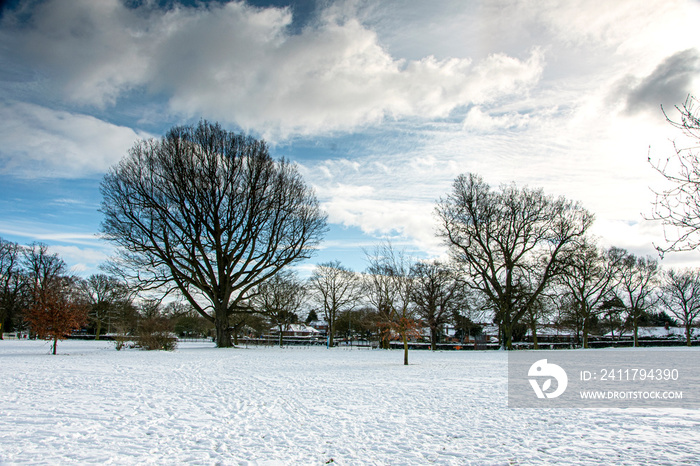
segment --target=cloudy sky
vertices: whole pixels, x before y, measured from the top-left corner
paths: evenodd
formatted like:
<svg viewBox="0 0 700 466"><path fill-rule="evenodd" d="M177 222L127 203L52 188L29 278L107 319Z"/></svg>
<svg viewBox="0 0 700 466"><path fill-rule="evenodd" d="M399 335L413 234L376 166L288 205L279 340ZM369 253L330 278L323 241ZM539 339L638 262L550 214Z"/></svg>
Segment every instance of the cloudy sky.
<svg viewBox="0 0 700 466"><path fill-rule="evenodd" d="M646 161L668 158L678 133L666 123L659 106L671 110L700 88L700 2L688 0L572 1L352 0L218 2L134 0L9 0L0 12L0 237L24 244L39 240L50 245L80 274L90 274L111 252L98 238L101 177L139 138L158 137L173 125L194 123L204 118L269 141L274 156L295 160L329 215L331 230L314 263L336 259L357 270L364 269L364 251L385 238L424 257L445 253L435 234L434 205L460 173L476 172L492 185L510 182L544 189L546 193L578 200L597 216L594 231L603 245L624 247L637 254L655 254L652 244L664 241L660 226L643 218L651 212L651 186L661 188L663 182ZM663 266L699 264L700 252L667 255Z"/></svg>

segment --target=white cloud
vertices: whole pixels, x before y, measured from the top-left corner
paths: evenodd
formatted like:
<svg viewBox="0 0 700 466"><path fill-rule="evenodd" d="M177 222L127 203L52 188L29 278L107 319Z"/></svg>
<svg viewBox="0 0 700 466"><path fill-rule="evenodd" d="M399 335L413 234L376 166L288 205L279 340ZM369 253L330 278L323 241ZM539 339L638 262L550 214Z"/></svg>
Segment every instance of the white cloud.
<svg viewBox="0 0 700 466"><path fill-rule="evenodd" d="M493 116L482 111L480 107L472 107L469 111L463 123L464 130L473 130L485 132L497 131L504 129L522 128L526 126L529 119L529 115L522 115L515 113L511 113Z"/></svg>
<svg viewBox="0 0 700 466"><path fill-rule="evenodd" d="M99 273L99 266L105 262L109 256L108 252L104 249L99 249L83 247L59 245L54 245L49 248L51 253L56 253L68 264L70 264L70 272L79 276L86 277L95 273Z"/></svg>
<svg viewBox="0 0 700 466"><path fill-rule="evenodd" d="M241 3L215 4L193 8L157 9L152 2L131 10L116 0L63 2L51 0L35 5L30 23L19 25L10 19L3 22L3 37L15 51L14 59L42 72L48 81L62 89L61 97L75 103L103 106L115 103L122 94L137 87L166 95L173 110L187 116L202 116L234 123L272 138L285 137L291 134L319 134L379 122L385 117L400 118L408 116L445 117L458 106L486 102L526 90L538 81L543 67L543 54L535 49L523 61L497 52L473 63L469 58L436 58L430 55L416 60L394 59L379 42L376 34L355 19L326 15L296 35L289 34L290 12L286 9L257 9Z"/></svg>
<svg viewBox="0 0 700 466"><path fill-rule="evenodd" d="M32 104L18 102L8 103L0 101L0 118L4 123L0 127L0 173L11 173L16 176L27 177L53 177L76 178L82 176L103 173L110 166L125 156L137 139L147 137L145 133L136 132L131 129L110 124L90 116L54 110Z"/></svg>
<svg viewBox="0 0 700 466"><path fill-rule="evenodd" d="M432 200L423 200L417 191L411 196L406 195L406 189L425 190L427 186L413 181L413 177L408 177L408 172L415 162L410 160L404 165L399 165L391 180L386 179L386 173L373 173L375 164L365 159L354 173L343 172L340 168L343 164L336 166L331 179L315 186L323 208L327 212L330 223L342 225L346 227L356 227L371 237L401 239L408 241L430 254L436 255L444 251L435 235L436 226L433 216L434 205ZM413 170L413 176L420 177L421 173ZM366 181L371 184L358 184Z"/></svg>
<svg viewBox="0 0 700 466"><path fill-rule="evenodd" d="M4 236L22 245L27 245L37 242L49 245L49 253L55 253L68 264L71 273L84 277L94 273L99 273L99 266L105 262L114 251L112 246L99 240L96 234L74 230L63 226L37 222L28 218L21 221L16 221L0 219L0 236Z"/></svg>

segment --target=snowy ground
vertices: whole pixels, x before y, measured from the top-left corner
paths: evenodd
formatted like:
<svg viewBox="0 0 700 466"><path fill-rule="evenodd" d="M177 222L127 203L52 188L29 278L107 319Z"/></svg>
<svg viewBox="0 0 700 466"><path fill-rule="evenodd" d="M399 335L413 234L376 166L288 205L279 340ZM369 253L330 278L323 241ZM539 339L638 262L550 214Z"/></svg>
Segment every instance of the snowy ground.
<svg viewBox="0 0 700 466"><path fill-rule="evenodd" d="M696 410L548 410L507 408L506 354L498 351L410 352L411 366L403 367L401 351L310 348L248 348L220 350L203 343L182 343L176 352L115 351L111 343L68 341L59 343L59 356L49 356L49 344L43 342L0 340L0 464L104 463L109 464L287 464L320 465L327 463L367 465L378 464L477 464L700 464L700 412Z"/></svg>

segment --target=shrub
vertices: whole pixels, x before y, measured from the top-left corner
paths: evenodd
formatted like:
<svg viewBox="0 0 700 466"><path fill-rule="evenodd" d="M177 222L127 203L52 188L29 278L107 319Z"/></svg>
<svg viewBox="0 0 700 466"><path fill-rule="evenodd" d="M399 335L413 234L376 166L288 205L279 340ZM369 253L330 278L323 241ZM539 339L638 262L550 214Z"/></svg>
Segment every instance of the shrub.
<svg viewBox="0 0 700 466"><path fill-rule="evenodd" d="M139 330L136 346L144 350L159 350L172 351L176 349L177 345L177 339L172 330L172 325L168 319L161 317L154 317L142 320Z"/></svg>

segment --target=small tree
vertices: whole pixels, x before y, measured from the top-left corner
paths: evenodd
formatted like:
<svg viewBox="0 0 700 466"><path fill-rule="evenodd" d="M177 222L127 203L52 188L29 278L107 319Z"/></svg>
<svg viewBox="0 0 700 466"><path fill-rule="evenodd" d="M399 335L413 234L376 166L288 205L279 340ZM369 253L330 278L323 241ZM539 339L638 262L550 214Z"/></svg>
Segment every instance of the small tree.
<svg viewBox="0 0 700 466"><path fill-rule="evenodd" d="M532 336L533 346L535 350L539 349L539 345L537 327L550 316L554 313L555 300L554 296L549 294L543 294L536 300L532 304L527 310L524 316L524 320Z"/></svg>
<svg viewBox="0 0 700 466"><path fill-rule="evenodd" d="M32 330L40 338L54 341L52 352L55 356L57 350L57 342L68 336L75 330L80 329L87 320L87 305L80 298L73 288L73 280L67 277L55 277L36 284L32 291L32 304L24 311L24 318L29 324Z"/></svg>
<svg viewBox="0 0 700 466"><path fill-rule="evenodd" d="M666 272L662 289L662 293L660 299L665 308L678 319L685 328L687 346L691 346L692 327L696 321L700 316L700 271L688 269L681 271L676 271L672 269Z"/></svg>
<svg viewBox="0 0 700 466"><path fill-rule="evenodd" d="M49 253L48 248L45 244L36 243L23 250L24 262L30 294L28 306L23 313L24 320L29 323L31 330L41 338L53 340L53 354L56 354L57 341L64 338L79 328L85 323L87 316L87 307L76 292L75 279L65 276L66 264L58 255Z"/></svg>
<svg viewBox="0 0 700 466"><path fill-rule="evenodd" d="M620 338L625 326L625 322L622 318L623 314L628 311L628 308L618 295L614 295L604 301L599 307L602 317L602 324L605 328L610 330L611 337L614 341L616 330Z"/></svg>
<svg viewBox="0 0 700 466"><path fill-rule="evenodd" d="M158 350L173 351L177 346L177 339L173 332L173 324L162 308L160 300L154 299L144 299L141 303L139 311L138 332L137 330L136 346L141 349L149 351Z"/></svg>
<svg viewBox="0 0 700 466"><path fill-rule="evenodd" d="M558 312L555 321L557 328L561 330L569 330L573 332L573 342L577 345L581 344L583 325L582 313L580 311L580 307L579 302L572 293L563 288L563 291L558 294L556 298L556 304L558 308Z"/></svg>
<svg viewBox="0 0 700 466"><path fill-rule="evenodd" d="M634 346L638 347L638 332L640 320L645 313L656 303L656 291L658 283L658 274L659 270L657 260L651 257L638 257L630 253L625 253L620 264L621 272L618 292L626 303L628 318L632 325L634 340Z"/></svg>
<svg viewBox="0 0 700 466"><path fill-rule="evenodd" d="M116 350L121 350L128 342L137 339L140 317L138 310L130 296L122 301L113 309L114 313L108 323L108 330L113 336L115 343Z"/></svg>
<svg viewBox="0 0 700 466"><path fill-rule="evenodd" d="M283 271L259 285L252 300L253 306L257 311L269 319L270 324L277 327L279 334L279 346L283 346L283 332L298 321L298 313L303 304L306 293L306 289L295 273L290 271Z"/></svg>
<svg viewBox="0 0 700 466"><path fill-rule="evenodd" d="M318 316L315 310L311 309L308 314L305 320L305 324L309 325L319 320Z"/></svg>
<svg viewBox="0 0 700 466"><path fill-rule="evenodd" d="M366 289L369 301L377 308L380 318L379 325L384 327L386 339L391 331L396 331L402 340L404 352L404 365L408 365L408 336L418 328L411 300L412 282L410 275L410 261L403 251L396 251L389 242L376 247L373 253L367 253L368 266L367 271L367 285Z"/></svg>
<svg viewBox="0 0 700 466"><path fill-rule="evenodd" d="M359 276L349 269L341 265L340 261L333 261L316 266L309 280L309 288L312 294L312 298L319 306L328 325L328 347L334 346L334 338L336 331L336 322L341 313L353 310L359 304L361 287Z"/></svg>
<svg viewBox="0 0 700 466"><path fill-rule="evenodd" d="M120 307L123 306L128 299L129 291L126 285L114 277L103 274L93 274L88 279L79 281L79 289L88 305L89 305L89 322L95 334L95 339L99 340L101 334L105 331L110 332L111 330L110 326L113 319L115 319Z"/></svg>

